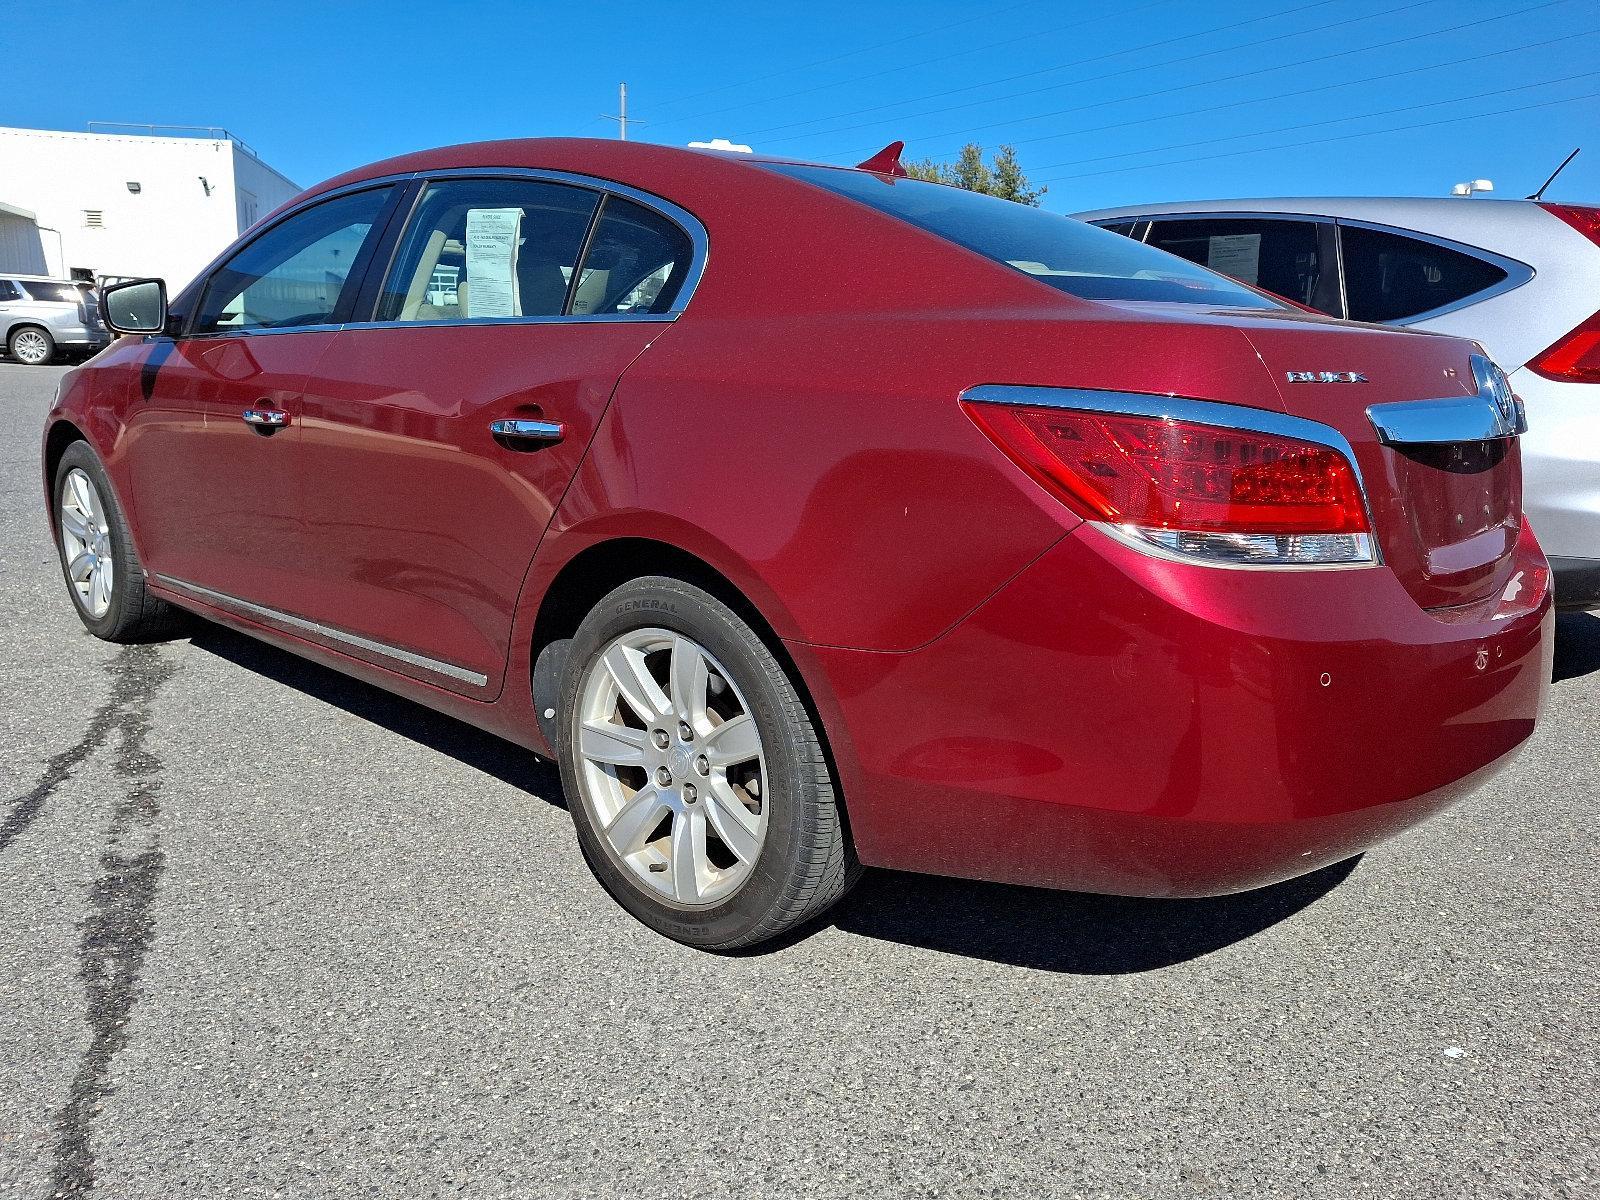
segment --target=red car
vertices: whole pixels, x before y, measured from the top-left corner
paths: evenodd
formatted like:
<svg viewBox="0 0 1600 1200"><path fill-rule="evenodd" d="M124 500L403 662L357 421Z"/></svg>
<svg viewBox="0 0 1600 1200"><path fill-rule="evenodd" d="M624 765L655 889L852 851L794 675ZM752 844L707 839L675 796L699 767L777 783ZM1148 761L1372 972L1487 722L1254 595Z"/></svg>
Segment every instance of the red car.
<svg viewBox="0 0 1600 1200"><path fill-rule="evenodd" d="M1545 560L1520 511L1519 404L1474 343L1327 320L1115 234L1009 202L904 178L891 153L852 170L607 141L538 140L465 145L386 161L315 187L254 229L170 303L156 280L107 288L104 307L123 339L65 380L42 444L50 514L71 596L91 633L116 641L170 634L186 609L427 704L558 760L583 853L612 895L657 931L711 950L751 945L815 916L847 890L862 864L1125 895L1201 896L1257 887L1349 857L1461 797L1502 767L1531 733L1550 678L1552 630Z"/></svg>

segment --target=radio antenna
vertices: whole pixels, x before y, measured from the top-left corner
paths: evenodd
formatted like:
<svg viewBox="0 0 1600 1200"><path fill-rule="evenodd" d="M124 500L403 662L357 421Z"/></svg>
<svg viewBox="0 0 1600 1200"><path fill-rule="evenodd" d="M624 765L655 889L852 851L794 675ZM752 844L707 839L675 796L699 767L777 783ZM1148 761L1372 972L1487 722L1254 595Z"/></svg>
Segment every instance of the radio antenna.
<svg viewBox="0 0 1600 1200"><path fill-rule="evenodd" d="M1581 147L1573 150L1535 192L1526 199L1537 201L1541 199L1544 193L1551 184L1580 152Z"/></svg>

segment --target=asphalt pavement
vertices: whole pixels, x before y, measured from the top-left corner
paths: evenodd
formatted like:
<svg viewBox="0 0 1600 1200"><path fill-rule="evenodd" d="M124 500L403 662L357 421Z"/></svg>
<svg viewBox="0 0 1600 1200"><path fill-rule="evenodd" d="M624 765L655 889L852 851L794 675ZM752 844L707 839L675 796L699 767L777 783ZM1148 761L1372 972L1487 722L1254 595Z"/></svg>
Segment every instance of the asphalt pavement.
<svg viewBox="0 0 1600 1200"><path fill-rule="evenodd" d="M41 421L61 370L0 364L0 1196L217 1197L1229 1197L1592 1197L1600 1195L1596 838L1600 772L1600 617L1562 617L1552 704L1531 746L1488 790L1363 859L1260 892L1196 903L1099 898L877 873L819 928L771 951L731 959L700 954L652 935L605 897L580 860L554 772L507 743L215 627L168 645L119 649L88 637L73 614L42 517L37 457Z"/></svg>

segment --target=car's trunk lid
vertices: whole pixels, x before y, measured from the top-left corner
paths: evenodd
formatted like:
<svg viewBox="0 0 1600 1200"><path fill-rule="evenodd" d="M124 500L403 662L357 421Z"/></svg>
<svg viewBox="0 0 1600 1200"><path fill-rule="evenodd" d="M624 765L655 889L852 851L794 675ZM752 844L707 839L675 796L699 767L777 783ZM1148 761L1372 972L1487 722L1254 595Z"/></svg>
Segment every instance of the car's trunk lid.
<svg viewBox="0 0 1600 1200"><path fill-rule="evenodd" d="M1313 319L1242 315L1239 324L1274 379L1287 412L1332 425L1351 443L1365 485L1376 537L1385 562L1420 605L1431 610L1456 607L1499 595L1509 583L1521 520L1520 450L1487 396L1481 400L1472 365L1473 343L1457 339ZM1438 417L1427 421L1412 401L1452 400L1429 411ZM1372 415L1375 408L1389 431L1382 437Z"/></svg>

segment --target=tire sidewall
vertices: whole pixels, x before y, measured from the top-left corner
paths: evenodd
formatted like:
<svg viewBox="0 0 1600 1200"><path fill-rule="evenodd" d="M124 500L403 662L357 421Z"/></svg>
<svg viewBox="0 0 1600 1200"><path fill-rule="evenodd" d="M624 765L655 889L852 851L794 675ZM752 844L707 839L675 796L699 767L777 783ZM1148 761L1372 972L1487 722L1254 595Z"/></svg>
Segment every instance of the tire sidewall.
<svg viewBox="0 0 1600 1200"><path fill-rule="evenodd" d="M716 598L688 584L657 577L625 585L606 596L580 626L569 654L561 692L559 765L582 853L603 886L623 907L648 926L678 940L710 950L735 944L761 924L786 894L805 842L805 825L815 802L816 783L789 714L797 705L781 669L753 632ZM672 908L644 892L604 844L581 792L575 716L584 679L602 651L618 636L641 628L663 628L698 641L731 675L758 727L766 760L767 826L760 856L749 878L730 898L704 909L686 910Z"/></svg>
<svg viewBox="0 0 1600 1200"><path fill-rule="evenodd" d="M34 326L26 326L13 331L7 339L7 353L18 363L29 366L48 366L56 356L57 348L53 338L48 331ZM18 339L23 335L30 332L35 333L44 338L47 348L47 353L42 359L35 361L26 360L16 353L15 346Z"/></svg>
<svg viewBox="0 0 1600 1200"><path fill-rule="evenodd" d="M117 630L128 593L131 572L138 569L130 559L126 525L119 502L99 458L85 442L79 441L69 446L58 464L53 488L52 533L62 576L74 609L87 629L97 637L109 639ZM83 606L69 572L61 539L60 516L67 477L73 469L82 470L93 482L105 507L110 529L114 578L110 600L105 615L95 619Z"/></svg>

